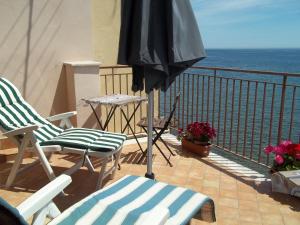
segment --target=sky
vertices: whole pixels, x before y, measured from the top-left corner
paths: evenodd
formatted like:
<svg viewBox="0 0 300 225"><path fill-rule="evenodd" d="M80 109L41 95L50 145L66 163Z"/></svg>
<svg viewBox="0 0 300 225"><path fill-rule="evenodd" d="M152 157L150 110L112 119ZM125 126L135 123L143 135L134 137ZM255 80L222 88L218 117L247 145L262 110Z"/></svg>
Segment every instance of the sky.
<svg viewBox="0 0 300 225"><path fill-rule="evenodd" d="M300 0L191 0L192 5L200 30L205 48L300 48Z"/></svg>

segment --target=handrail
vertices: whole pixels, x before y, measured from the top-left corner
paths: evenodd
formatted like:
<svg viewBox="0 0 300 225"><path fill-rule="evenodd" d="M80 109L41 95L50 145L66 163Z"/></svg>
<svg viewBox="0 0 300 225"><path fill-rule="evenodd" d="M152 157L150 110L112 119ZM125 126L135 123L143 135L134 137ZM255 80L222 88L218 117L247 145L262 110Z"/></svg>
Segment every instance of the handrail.
<svg viewBox="0 0 300 225"><path fill-rule="evenodd" d="M280 75L280 76L284 75L288 76L299 77L300 75L300 73L282 72L271 71L257 70L250 70L234 68L215 67L199 66L193 66L189 68L191 69L195 69L210 70L226 71L235 72L249 73L254 74L273 75ZM123 65L116 65L112 66L100 66L100 69L115 69L124 68L128 68L131 66Z"/></svg>
<svg viewBox="0 0 300 225"><path fill-rule="evenodd" d="M132 66L125 65L121 65L107 66L101 66L100 64L99 68L101 69L105 69L120 68L128 68Z"/></svg>
<svg viewBox="0 0 300 225"><path fill-rule="evenodd" d="M215 67L195 66L194 66L190 68L192 68L193 69L199 69L216 70L225 71L236 72L251 73L256 74L273 75L280 75L280 76L284 75L289 76L293 76L297 77L300 76L300 73L281 72L270 71L256 70L249 70L233 68L229 68Z"/></svg>

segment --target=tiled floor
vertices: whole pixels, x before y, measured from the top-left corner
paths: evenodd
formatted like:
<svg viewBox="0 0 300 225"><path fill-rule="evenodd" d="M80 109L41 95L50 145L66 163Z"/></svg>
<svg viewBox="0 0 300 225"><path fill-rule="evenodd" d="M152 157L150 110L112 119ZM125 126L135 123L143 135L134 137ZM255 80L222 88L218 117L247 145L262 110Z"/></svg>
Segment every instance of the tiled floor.
<svg viewBox="0 0 300 225"><path fill-rule="evenodd" d="M170 158L175 167L169 167L156 150L155 153L153 168L157 180L190 188L212 197L216 206L217 225L226 224L231 225L240 224L271 225L282 224L289 225L300 225L300 199L286 195L271 192L270 182L264 178L264 176L256 173L246 168L237 166L224 158L212 153L208 158L198 158L197 156L189 154L176 147L177 156ZM14 184L14 187L8 190L0 188L0 196L12 204L17 205L48 182L46 176L41 167L37 165L30 170L22 173ZM91 174L84 168L72 175L73 183L66 189L67 197L57 197L55 200L61 210L63 210L86 196L94 191L98 174L95 173ZM144 176L146 169L145 164L136 164L140 154L136 145L126 145L123 150L122 169L118 171L114 180L118 179L126 174L139 175ZM75 156L57 154L52 157L52 164L56 174L59 174L71 165L77 157ZM7 176L11 163L9 162L0 164L0 183L3 184ZM191 224L207 224L198 220L193 220ZM94 160L95 165L99 165L100 161ZM30 162L29 158L24 162ZM108 181L107 184L114 181ZM85 182L81 182L84 178Z"/></svg>

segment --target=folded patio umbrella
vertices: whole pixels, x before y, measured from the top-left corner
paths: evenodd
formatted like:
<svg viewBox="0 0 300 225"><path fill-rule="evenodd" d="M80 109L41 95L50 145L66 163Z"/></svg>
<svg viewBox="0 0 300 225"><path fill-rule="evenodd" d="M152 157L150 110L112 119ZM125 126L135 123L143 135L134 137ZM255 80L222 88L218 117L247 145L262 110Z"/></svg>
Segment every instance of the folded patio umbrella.
<svg viewBox="0 0 300 225"><path fill-rule="evenodd" d="M121 25L119 47L118 63L132 66L133 73L132 90L137 91L145 89L149 99L148 108L148 130L152 130L153 108L153 89L159 89L166 91L167 89L177 76L189 67L206 56L196 20L189 0L122 0ZM147 177L153 177L152 168L152 132L148 132Z"/></svg>

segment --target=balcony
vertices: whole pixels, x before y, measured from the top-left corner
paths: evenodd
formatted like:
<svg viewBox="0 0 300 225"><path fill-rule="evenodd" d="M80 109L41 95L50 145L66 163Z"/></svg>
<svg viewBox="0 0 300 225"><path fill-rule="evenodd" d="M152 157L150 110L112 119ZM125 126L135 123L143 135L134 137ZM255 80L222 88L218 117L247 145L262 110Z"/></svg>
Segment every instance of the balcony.
<svg viewBox="0 0 300 225"><path fill-rule="evenodd" d="M154 147L154 156L153 169L158 180L189 188L212 197L216 204L217 224L299 224L300 218L300 201L295 197L277 193L272 193L268 170L272 162L263 152L263 148L269 144L274 144L284 139L289 139L295 142L299 140L300 87L299 80L300 74L279 73L273 72L201 67L193 67L176 80L166 93L155 91L155 115L164 116L168 114L177 93L181 92L180 100L175 115L175 122L169 133L164 134L164 139L170 143L172 149L176 152L176 156L171 158L174 167L170 167ZM196 155L183 151L175 136L178 128L184 127L192 121L208 121L218 130L217 137L214 141L212 153L206 158L201 158ZM18 176L13 189L0 189L0 195L13 205L17 205L48 182L47 178L41 166L37 164L32 171L24 171L24 176ZM97 174L91 174L84 168L72 175L73 182L66 190L67 196L63 198L59 197L55 200L61 211L93 192L97 181ZM131 75L130 67L100 67L101 94L121 93L126 94L133 94L130 89ZM117 171L115 179L107 181L106 185L127 174L144 176L146 169L145 161L138 165L137 161L141 155L135 140L131 139L126 141L121 160L121 170ZM74 164L76 156L56 154L51 158L55 174L59 174ZM142 130L135 126L141 117L146 116L146 108L145 104L131 121L136 133L140 133L142 145L146 149L146 140L143 136ZM126 125L118 110L107 129L111 131L118 131ZM0 164L1 177L0 182L4 184L12 162L8 161ZM94 160L93 163L98 170L102 160ZM199 220L193 219L192 224L206 224ZM101 108L102 115L105 120L106 108ZM89 182L82 183L82 177L87 177ZM25 161L25 165L33 159L29 156ZM128 114L134 109L127 107ZM146 95L141 92L135 94ZM132 134L127 130L128 136Z"/></svg>
<svg viewBox="0 0 300 225"><path fill-rule="evenodd" d="M171 128L170 133L177 135L177 129L186 127L186 125L194 121L206 121L211 123L213 127L217 129L217 137L213 143L215 147L223 151L226 151L238 156L242 159L246 159L267 167L271 166L272 162L263 152L264 147L270 144L274 145L278 143L282 140L290 140L298 144L300 137L300 117L298 116L300 112L300 85L299 78L300 74L292 73L284 73L265 71L246 70L225 68L199 67L193 67L177 78L166 93L157 90L156 95L155 115L164 117L170 112L172 105L177 93L181 93L180 99L175 115L176 125ZM130 89L131 73L130 68L122 66L115 67L102 67L101 72L102 94L110 94L114 93L129 94L135 95ZM141 117L146 116L145 104L132 122L133 127ZM115 116L112 126L108 129L114 132L118 130ZM122 127L125 122L121 120L120 126ZM145 93L140 92L139 95L145 96ZM135 132L142 132L142 130L135 130Z"/></svg>

